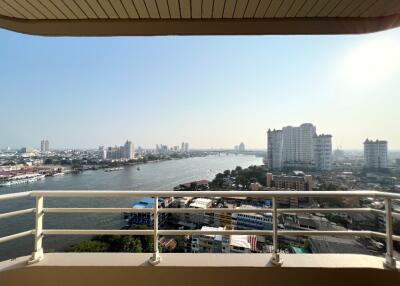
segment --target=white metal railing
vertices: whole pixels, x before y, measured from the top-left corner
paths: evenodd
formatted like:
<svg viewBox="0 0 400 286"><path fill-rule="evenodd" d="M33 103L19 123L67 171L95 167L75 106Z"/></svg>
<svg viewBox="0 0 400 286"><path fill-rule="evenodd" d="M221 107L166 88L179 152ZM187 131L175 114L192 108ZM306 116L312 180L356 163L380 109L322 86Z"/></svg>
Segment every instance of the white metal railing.
<svg viewBox="0 0 400 286"><path fill-rule="evenodd" d="M154 250L150 262L155 265L161 261L157 242L159 235L233 235L238 234L272 236L273 248L271 263L278 266L283 264L278 252L278 236L318 236L325 235L348 236L361 236L374 237L386 239L386 249L385 264L388 268L395 269L396 263L393 253L393 241L400 241L400 235L393 235L393 218L400 219L400 214L392 212L392 199L400 199L400 194L374 191L58 191L35 191L10 194L0 196L0 201L29 197L36 197L36 207L0 214L0 218L7 218L31 213L35 214L35 229L26 231L0 238L0 243L31 235L35 237L34 249L30 263L39 261L44 257L42 243L44 235L152 235L154 239ZM213 231L191 230L158 230L158 217L159 213L272 213L272 230L223 230ZM311 230L307 231L289 230L279 230L277 226L279 213L317 213L333 213L337 212L350 213L371 213L384 216L386 221L386 229L385 233L373 231L356 231L352 230L336 231ZM43 218L45 213L150 213L154 215L153 222L154 228L150 230L113 230L91 229L43 229ZM272 199L272 208L247 209L243 208L228 209L224 208L209 208L205 209L185 208L159 208L157 200L161 197L238 197L267 198ZM44 197L152 197L155 201L152 209L124 208L44 208ZM385 210L379 210L371 208L310 208L300 209L278 208L276 200L283 197L371 197L383 199L385 203Z"/></svg>

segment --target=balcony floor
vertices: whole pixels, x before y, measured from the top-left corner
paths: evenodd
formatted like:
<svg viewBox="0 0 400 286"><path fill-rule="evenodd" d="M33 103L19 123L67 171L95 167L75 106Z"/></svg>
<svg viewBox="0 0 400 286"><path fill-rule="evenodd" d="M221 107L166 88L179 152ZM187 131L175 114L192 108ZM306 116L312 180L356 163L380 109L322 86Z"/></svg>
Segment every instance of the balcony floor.
<svg viewBox="0 0 400 286"><path fill-rule="evenodd" d="M176 254L162 253L162 263L154 267L147 262L151 254L111 253L48 253L41 262L31 265L26 264L29 257L22 257L12 260L0 262L0 285L72 285L76 286L81 285L175 285L231 285L272 285L276 283L284 285L294 285L298 286L314 284L318 281L323 285L383 285L387 283L397 285L400 280L400 272L387 270L383 266L383 258L362 255L346 254L287 254L282 256L284 262L282 267L273 267L269 264L270 254Z"/></svg>

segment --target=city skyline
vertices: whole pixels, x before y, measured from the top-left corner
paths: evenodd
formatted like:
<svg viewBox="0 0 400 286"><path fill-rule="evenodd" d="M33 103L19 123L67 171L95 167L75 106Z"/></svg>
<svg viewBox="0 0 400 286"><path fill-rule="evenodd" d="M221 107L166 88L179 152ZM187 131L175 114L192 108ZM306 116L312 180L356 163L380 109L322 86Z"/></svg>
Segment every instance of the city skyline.
<svg viewBox="0 0 400 286"><path fill-rule="evenodd" d="M266 149L266 130L289 125L296 126L310 121L325 133L333 135L333 149L362 150L365 138L388 140L390 150L400 150L400 137L395 124L400 118L397 110L400 103L398 95L400 70L400 29L379 33L353 36L241 37L223 37L85 38L45 38L0 31L0 60L6 71L0 79L0 89L3 118L9 118L11 123L0 125L0 148L29 146L36 147L42 138L48 138L53 148L95 148L100 145L111 146L130 137L138 147L152 148L159 142L171 146L183 141L190 142L192 148L230 148L242 140L248 149Z"/></svg>

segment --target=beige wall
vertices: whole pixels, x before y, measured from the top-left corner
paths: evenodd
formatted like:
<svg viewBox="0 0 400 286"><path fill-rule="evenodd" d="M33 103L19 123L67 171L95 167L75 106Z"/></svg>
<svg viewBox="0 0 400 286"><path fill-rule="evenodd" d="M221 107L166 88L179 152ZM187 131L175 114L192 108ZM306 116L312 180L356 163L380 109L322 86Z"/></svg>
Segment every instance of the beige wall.
<svg viewBox="0 0 400 286"><path fill-rule="evenodd" d="M42 266L16 269L0 272L0 286L12 285L69 286L111 285L116 286L121 285L181 286L206 286L216 285L220 286L227 285L233 286L238 285L264 285L293 285L300 286L321 285L328 286L349 285L353 286L362 285L398 285L400 278L400 273L386 270L370 269L343 269L327 268L323 269L311 268L231 267L152 267L148 266L130 267L109 266L103 267L95 267L81 266L77 267L53 266Z"/></svg>

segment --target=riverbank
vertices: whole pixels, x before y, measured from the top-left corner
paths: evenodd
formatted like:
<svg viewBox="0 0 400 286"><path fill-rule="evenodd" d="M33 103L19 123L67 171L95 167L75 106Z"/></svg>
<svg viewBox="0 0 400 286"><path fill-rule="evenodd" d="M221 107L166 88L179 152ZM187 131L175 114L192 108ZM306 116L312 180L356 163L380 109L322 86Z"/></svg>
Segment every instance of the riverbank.
<svg viewBox="0 0 400 286"><path fill-rule="evenodd" d="M120 171L112 172L105 172L101 170L90 170L75 175L48 177L44 180L25 185L17 185L1 189L1 194L11 193L34 190L152 190L156 191L165 190L172 190L176 186L183 183L201 180L212 180L216 174L228 169L235 169L237 165L245 168L251 165L262 165L262 158L245 155L214 155L216 156L197 157L180 160L170 160L141 165L139 170L134 166L127 167ZM110 214L46 214L44 218L45 228L94 229L119 229L126 224L120 215ZM131 207L137 200L130 198L67 198L61 199L49 198L45 200L45 207ZM24 238L17 240L1 244L0 258L4 260L14 256L28 255L32 250L33 242L32 238ZM34 221L32 215L28 215L1 220L0 237L34 228ZM71 245L89 237L79 236L45 236L44 245L46 250L52 249L62 251ZM8 201L0 204L1 212L7 212L34 207L34 199L28 199Z"/></svg>

